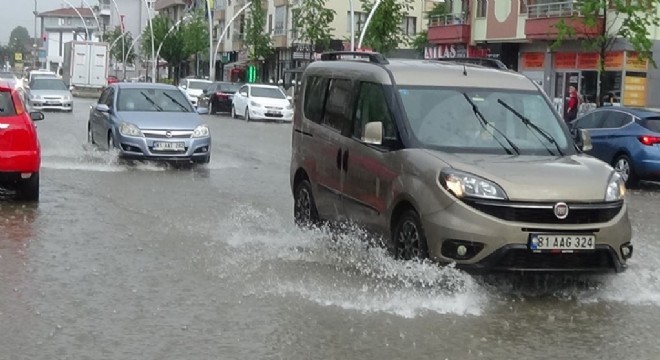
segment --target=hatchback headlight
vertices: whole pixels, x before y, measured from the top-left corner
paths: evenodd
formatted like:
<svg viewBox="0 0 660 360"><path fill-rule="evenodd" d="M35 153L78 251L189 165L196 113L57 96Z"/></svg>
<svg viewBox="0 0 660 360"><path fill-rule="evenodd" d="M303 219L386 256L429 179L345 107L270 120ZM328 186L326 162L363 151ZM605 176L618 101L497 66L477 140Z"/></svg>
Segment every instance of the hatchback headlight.
<svg viewBox="0 0 660 360"><path fill-rule="evenodd" d="M625 183L623 179L619 173L615 171L612 174L609 179L604 200L607 202L612 201L616 201L621 200L625 197L626 191Z"/></svg>
<svg viewBox="0 0 660 360"><path fill-rule="evenodd" d="M489 199L505 200L508 198L505 192L500 186L493 182L477 176L467 173L451 169L446 169L441 172L440 181L444 188L459 198L470 197Z"/></svg>
<svg viewBox="0 0 660 360"><path fill-rule="evenodd" d="M119 131L121 135L127 136L142 137L144 136L140 129L134 124L126 122L122 122L119 126Z"/></svg>
<svg viewBox="0 0 660 360"><path fill-rule="evenodd" d="M293 105L289 103L289 104L286 105L286 109L289 110L293 110Z"/></svg>
<svg viewBox="0 0 660 360"><path fill-rule="evenodd" d="M206 126L208 125L198 125L194 130L192 136L194 138L199 138L206 137L210 136L210 132L208 127Z"/></svg>
<svg viewBox="0 0 660 360"><path fill-rule="evenodd" d="M250 105L255 107L259 107L262 106L258 103L254 101L250 101Z"/></svg>

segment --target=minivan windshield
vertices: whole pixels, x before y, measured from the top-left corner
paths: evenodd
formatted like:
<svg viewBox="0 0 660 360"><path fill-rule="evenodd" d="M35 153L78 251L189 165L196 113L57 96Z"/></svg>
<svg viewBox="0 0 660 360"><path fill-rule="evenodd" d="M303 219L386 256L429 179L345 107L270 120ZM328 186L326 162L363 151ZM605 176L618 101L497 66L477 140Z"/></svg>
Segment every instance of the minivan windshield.
<svg viewBox="0 0 660 360"><path fill-rule="evenodd" d="M496 89L453 88L428 86L400 86L399 91L407 117L415 137L424 147L451 152L463 152L493 154L508 153L518 153L526 155L546 155L562 153L572 153L572 144L554 112L541 93L530 91L515 91ZM490 125L484 126L475 112L472 105L476 106L478 111ZM526 125L519 115L531 121L545 136L531 126ZM556 146L549 139L556 141ZM562 151L557 151L558 146Z"/></svg>

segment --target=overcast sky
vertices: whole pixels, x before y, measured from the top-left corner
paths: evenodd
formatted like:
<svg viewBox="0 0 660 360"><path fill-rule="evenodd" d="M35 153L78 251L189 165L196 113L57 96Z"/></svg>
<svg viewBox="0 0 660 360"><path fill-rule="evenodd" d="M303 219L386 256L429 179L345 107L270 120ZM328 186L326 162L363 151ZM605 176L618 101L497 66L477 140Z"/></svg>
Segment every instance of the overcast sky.
<svg viewBox="0 0 660 360"><path fill-rule="evenodd" d="M32 37L34 34L34 17L33 13L34 7L34 0L0 0L0 44L7 45L11 31L17 26L21 25L27 28ZM41 12L60 8L65 2L61 0L37 0L37 10ZM81 0L67 0L76 6L80 6ZM97 4L97 0L86 0L86 2L92 6ZM40 24L37 22L37 32L39 32Z"/></svg>

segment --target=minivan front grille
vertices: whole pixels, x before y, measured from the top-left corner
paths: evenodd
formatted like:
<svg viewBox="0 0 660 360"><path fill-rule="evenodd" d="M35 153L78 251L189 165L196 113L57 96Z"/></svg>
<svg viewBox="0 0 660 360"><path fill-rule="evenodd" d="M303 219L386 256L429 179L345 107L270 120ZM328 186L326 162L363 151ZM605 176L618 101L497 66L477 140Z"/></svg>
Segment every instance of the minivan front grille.
<svg viewBox="0 0 660 360"><path fill-rule="evenodd" d="M568 203L568 214L565 219L560 219L555 215L554 208L555 203L510 202L506 201L474 200L470 199L465 201L465 203L480 211L503 220L527 223L544 224L586 224L601 223L609 221L615 217L621 210L623 206L623 201L610 202L604 203Z"/></svg>

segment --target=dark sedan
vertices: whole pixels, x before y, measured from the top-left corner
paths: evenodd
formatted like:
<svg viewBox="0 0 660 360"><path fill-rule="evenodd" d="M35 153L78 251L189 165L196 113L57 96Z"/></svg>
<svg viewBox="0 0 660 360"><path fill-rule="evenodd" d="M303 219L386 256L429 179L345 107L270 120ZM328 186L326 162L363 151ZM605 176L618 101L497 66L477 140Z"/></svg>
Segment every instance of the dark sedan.
<svg viewBox="0 0 660 360"><path fill-rule="evenodd" d="M589 129L592 139L593 149L587 153L610 164L622 174L627 186L633 187L641 180L660 180L660 110L611 106L598 108L573 121L568 125L573 129Z"/></svg>
<svg viewBox="0 0 660 360"><path fill-rule="evenodd" d="M231 110L233 96L243 84L226 82L215 82L205 89L200 97L198 97L198 108L204 108L208 109L208 114L214 114L220 112L230 112Z"/></svg>

